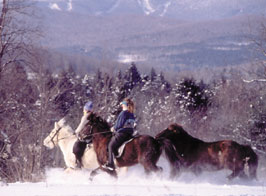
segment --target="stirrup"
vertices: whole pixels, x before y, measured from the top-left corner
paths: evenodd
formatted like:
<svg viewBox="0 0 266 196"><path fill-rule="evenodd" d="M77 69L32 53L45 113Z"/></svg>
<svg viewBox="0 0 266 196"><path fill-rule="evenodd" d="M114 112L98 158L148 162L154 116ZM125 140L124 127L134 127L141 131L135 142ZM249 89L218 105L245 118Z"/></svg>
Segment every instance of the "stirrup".
<svg viewBox="0 0 266 196"><path fill-rule="evenodd" d="M111 165L107 163L105 164L104 164L101 166L105 169L109 169L107 170L114 171L115 170L114 166Z"/></svg>

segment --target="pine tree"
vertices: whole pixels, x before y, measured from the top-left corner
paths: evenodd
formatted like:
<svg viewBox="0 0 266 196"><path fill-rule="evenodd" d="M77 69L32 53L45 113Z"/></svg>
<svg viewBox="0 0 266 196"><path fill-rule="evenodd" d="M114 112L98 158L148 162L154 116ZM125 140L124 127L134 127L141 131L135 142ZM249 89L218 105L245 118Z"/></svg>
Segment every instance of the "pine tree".
<svg viewBox="0 0 266 196"><path fill-rule="evenodd" d="M141 77L139 73L135 64L136 63L132 63L130 67L126 72L124 78L126 81L125 88L130 91L132 89L138 84L141 82Z"/></svg>
<svg viewBox="0 0 266 196"><path fill-rule="evenodd" d="M155 80L157 75L155 70L152 66L150 74L150 80L153 81Z"/></svg>
<svg viewBox="0 0 266 196"><path fill-rule="evenodd" d="M136 113L139 118L139 124L138 128L146 131L153 135L158 129L162 129L169 122L167 118L162 118L163 115L165 117L168 112L165 108L165 104L166 99L169 95L170 91L170 85L168 86L169 83L166 81L162 75L156 75L155 69L151 68L151 76L153 76L146 80L142 80L144 85L141 85L139 89L134 89L133 93L132 93L137 101L137 105L140 110Z"/></svg>
<svg viewBox="0 0 266 196"><path fill-rule="evenodd" d="M206 85L202 82L199 84L198 85L194 79L192 79L184 78L178 85L178 95L177 99L181 107L192 113L195 111L204 110L206 110L208 106L209 102L208 96L207 96L205 92Z"/></svg>
<svg viewBox="0 0 266 196"><path fill-rule="evenodd" d="M59 75L58 80L58 86L61 91L56 97L55 96L54 102L57 106L57 109L61 111L62 114L66 115L69 111L71 107L75 104L75 90L77 83L76 79L76 75L72 68L71 67L67 70L63 70Z"/></svg>

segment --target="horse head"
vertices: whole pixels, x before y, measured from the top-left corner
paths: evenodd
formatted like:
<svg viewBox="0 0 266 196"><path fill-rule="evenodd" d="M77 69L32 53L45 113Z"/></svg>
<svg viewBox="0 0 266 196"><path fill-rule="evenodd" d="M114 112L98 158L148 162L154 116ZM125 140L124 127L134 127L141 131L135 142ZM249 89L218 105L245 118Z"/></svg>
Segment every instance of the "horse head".
<svg viewBox="0 0 266 196"><path fill-rule="evenodd" d="M156 138L160 138L165 137L163 138L168 138L174 135L183 134L181 133L186 133L182 126L181 126L176 123L172 123L174 124L170 124L167 128L156 135Z"/></svg>
<svg viewBox="0 0 266 196"><path fill-rule="evenodd" d="M45 146L51 149L58 145L59 140L68 136L73 135L73 131L66 123L65 119L64 118L57 122L55 122L54 127L48 136L44 139L43 144Z"/></svg>
<svg viewBox="0 0 266 196"><path fill-rule="evenodd" d="M79 133L81 137L86 137L88 139L92 138L92 136L96 133L106 132L110 132L110 127L108 123L106 121L96 114L92 112L87 116L87 120L84 126Z"/></svg>

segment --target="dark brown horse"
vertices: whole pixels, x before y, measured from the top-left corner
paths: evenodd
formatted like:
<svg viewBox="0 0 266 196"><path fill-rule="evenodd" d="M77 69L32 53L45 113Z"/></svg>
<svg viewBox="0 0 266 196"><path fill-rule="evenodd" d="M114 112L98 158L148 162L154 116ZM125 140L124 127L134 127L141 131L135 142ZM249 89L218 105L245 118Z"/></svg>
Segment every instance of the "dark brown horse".
<svg viewBox="0 0 266 196"><path fill-rule="evenodd" d="M140 135L136 137L125 146L123 154L118 158L116 158L116 167L125 167L132 166L139 163L143 166L146 173L161 171L162 169L156 165L157 161L158 161L164 149L167 158L171 164L171 172L173 177L177 173L178 169L175 164L178 159L177 154L170 140L164 138L160 138L156 139L151 136L147 135ZM94 149L95 150L100 167L91 173L91 177L97 174L97 170L101 169L116 177L117 176L116 171L110 171L103 168L102 165L106 163L108 158L107 147L113 133L110 131L110 127L107 122L100 117L95 114L96 113L91 113L88 117L88 121L84 128L81 131L83 134L90 135L93 143Z"/></svg>
<svg viewBox="0 0 266 196"><path fill-rule="evenodd" d="M199 175L203 171L215 171L223 169L228 169L232 171L232 174L228 175L228 179L232 179L238 176L238 177L248 179L256 179L256 172L258 165L258 158L256 154L250 146L241 145L236 142L230 140L226 140L214 142L205 142L193 137L186 132L180 125L176 124L171 124L168 128L164 130L157 134L156 139L162 138L166 138L172 141L173 144L175 145L176 151L179 155L180 164L180 168L188 170L193 172L194 174ZM248 174L245 173L245 170L248 170Z"/></svg>

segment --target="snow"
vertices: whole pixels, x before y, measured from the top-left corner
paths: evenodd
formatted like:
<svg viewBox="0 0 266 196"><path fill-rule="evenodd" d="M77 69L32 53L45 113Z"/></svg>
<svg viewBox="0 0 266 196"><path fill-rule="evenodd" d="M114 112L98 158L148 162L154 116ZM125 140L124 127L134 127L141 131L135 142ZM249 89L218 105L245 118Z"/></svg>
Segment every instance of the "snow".
<svg viewBox="0 0 266 196"><path fill-rule="evenodd" d="M73 8L72 4L72 0L69 0L67 4L67 11L71 11Z"/></svg>
<svg viewBox="0 0 266 196"><path fill-rule="evenodd" d="M167 168L160 176L154 174L149 176L144 175L144 169L140 166L134 166L129 169L128 173L121 175L116 179L103 172L96 176L93 181L89 181L89 171L83 170L70 173L65 173L62 168L51 168L46 170L46 178L43 182L33 183L21 183L19 182L6 185L4 183L0 184L0 190L1 196L83 196L114 196L121 196L125 195L130 196L212 196L266 196L266 179L261 176L259 180L257 181L247 183L237 179L229 183L225 178L228 173L224 171L218 172L206 173L199 177L195 177L192 173L184 173L179 177L173 180L169 180ZM165 169L166 165L164 162L160 161L161 166Z"/></svg>
<svg viewBox="0 0 266 196"><path fill-rule="evenodd" d="M148 15L154 12L155 11L152 7L149 0L145 0L143 1L144 7L144 12Z"/></svg>
<svg viewBox="0 0 266 196"><path fill-rule="evenodd" d="M150 0L138 0L138 4L142 7L143 10L146 15L150 15L152 13L156 11L152 6L150 2Z"/></svg>
<svg viewBox="0 0 266 196"><path fill-rule="evenodd" d="M167 12L168 8L171 4L173 2L170 1L168 2L164 5L164 7L163 11L160 15L160 16L164 16Z"/></svg>
<svg viewBox="0 0 266 196"><path fill-rule="evenodd" d="M136 54L119 54L118 57L118 62L122 63L126 63L137 62L145 61L146 59L144 56Z"/></svg>
<svg viewBox="0 0 266 196"><path fill-rule="evenodd" d="M50 3L49 5L50 9L55 10L61 11L61 8L57 5L59 4L54 3Z"/></svg>

